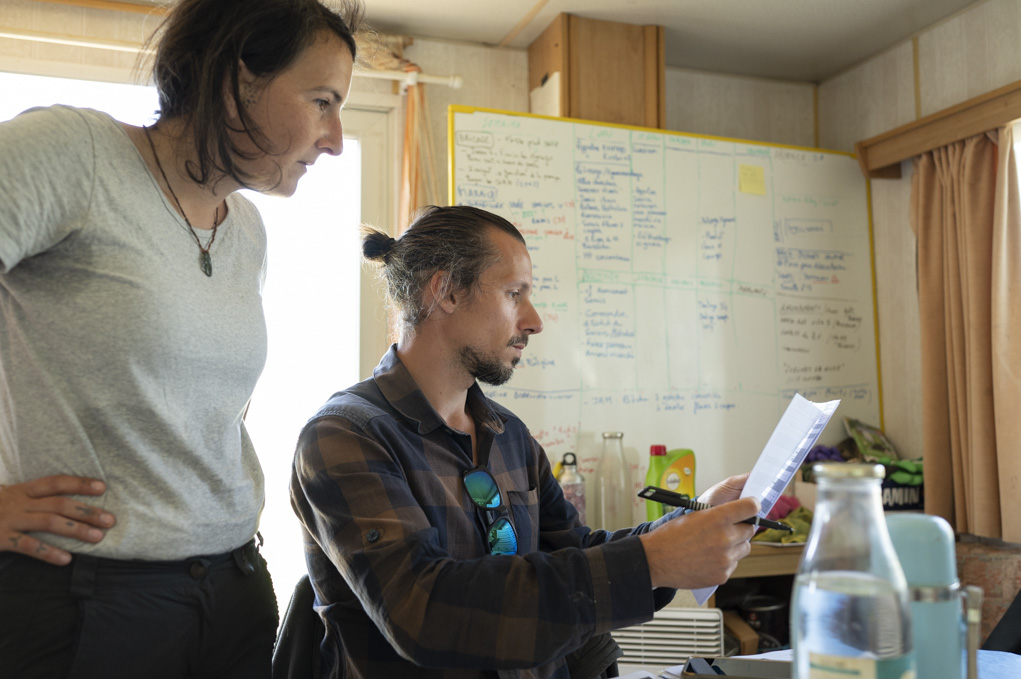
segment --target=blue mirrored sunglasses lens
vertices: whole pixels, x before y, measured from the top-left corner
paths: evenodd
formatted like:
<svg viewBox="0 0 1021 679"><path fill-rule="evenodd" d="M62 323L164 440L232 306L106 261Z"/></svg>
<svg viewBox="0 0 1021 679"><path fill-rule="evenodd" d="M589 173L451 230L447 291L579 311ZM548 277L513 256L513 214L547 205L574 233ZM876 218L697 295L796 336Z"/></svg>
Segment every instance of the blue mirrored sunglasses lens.
<svg viewBox="0 0 1021 679"><path fill-rule="evenodd" d="M515 530L509 521L505 518L500 517L490 528L488 534L490 553L496 555L517 554L517 538Z"/></svg>
<svg viewBox="0 0 1021 679"><path fill-rule="evenodd" d="M464 476L464 483L473 502L482 509L497 509L502 505L502 501L499 488L491 475L483 470L476 470Z"/></svg>

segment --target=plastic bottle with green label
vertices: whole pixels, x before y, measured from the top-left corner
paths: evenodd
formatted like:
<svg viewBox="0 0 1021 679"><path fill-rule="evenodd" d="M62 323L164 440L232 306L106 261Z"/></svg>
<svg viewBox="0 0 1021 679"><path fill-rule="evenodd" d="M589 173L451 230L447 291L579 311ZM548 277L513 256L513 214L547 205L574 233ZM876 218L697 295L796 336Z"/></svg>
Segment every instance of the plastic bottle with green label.
<svg viewBox="0 0 1021 679"><path fill-rule="evenodd" d="M647 486L663 487L661 483L669 462L665 445L651 445L650 450L649 466L645 481ZM653 521L661 517L668 511L661 503L645 499L647 520Z"/></svg>

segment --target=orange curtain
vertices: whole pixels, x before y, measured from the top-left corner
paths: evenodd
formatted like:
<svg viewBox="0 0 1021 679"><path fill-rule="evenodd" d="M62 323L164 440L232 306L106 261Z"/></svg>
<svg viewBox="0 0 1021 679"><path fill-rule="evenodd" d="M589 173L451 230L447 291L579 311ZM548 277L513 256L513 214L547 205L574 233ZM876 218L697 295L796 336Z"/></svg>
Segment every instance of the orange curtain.
<svg viewBox="0 0 1021 679"><path fill-rule="evenodd" d="M398 236L407 228L416 210L423 205L440 204L441 197L435 167L435 155L425 89L425 85L416 83L406 88L403 152L399 208L397 231ZM421 72L421 68L414 64L409 64L404 67L408 72Z"/></svg>
<svg viewBox="0 0 1021 679"><path fill-rule="evenodd" d="M1005 247L1017 247L1017 172L999 163L1013 162L1011 143L1004 149L984 133L916 157L912 179L911 226L916 236L921 337L925 495L926 512L946 518L957 532L1021 542L1021 526L1010 518L1018 516L1018 462L1012 453L1019 440L999 433L998 426L1005 417L1017 428L1019 402L1015 378L1013 394L995 388L1003 362L1011 364L1016 379L1019 351L1011 356L1003 342L1002 319L1017 321L1017 312L1009 308L1018 291L1011 280L1021 259L1003 261ZM1013 236L1007 234L1012 211L1015 223ZM994 365L994 352L1003 352Z"/></svg>

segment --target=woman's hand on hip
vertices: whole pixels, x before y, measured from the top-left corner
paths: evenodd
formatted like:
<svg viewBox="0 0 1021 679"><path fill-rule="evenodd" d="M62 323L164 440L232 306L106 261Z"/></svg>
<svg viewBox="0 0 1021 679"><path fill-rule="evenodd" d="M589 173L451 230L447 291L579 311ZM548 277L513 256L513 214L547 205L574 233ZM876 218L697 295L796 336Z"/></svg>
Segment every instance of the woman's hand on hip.
<svg viewBox="0 0 1021 679"><path fill-rule="evenodd" d="M0 551L16 552L56 565L65 565L71 561L71 553L52 546L28 532L48 533L95 544L104 538L106 530L114 525L115 517L110 513L67 496L76 495L98 496L106 492L105 484L100 480L66 475L53 475L13 485L0 485Z"/></svg>

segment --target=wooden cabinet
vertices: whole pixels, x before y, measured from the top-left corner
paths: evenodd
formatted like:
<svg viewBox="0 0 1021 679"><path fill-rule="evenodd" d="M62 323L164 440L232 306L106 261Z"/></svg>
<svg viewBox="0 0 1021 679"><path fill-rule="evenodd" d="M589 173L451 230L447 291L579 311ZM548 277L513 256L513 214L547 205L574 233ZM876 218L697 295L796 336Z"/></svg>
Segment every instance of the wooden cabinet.
<svg viewBox="0 0 1021 679"><path fill-rule="evenodd" d="M663 26L645 26L589 19L561 13L529 47L529 90L534 93L542 90L544 104L539 111L533 102L533 112L633 126L660 128L665 127L665 59Z"/></svg>

